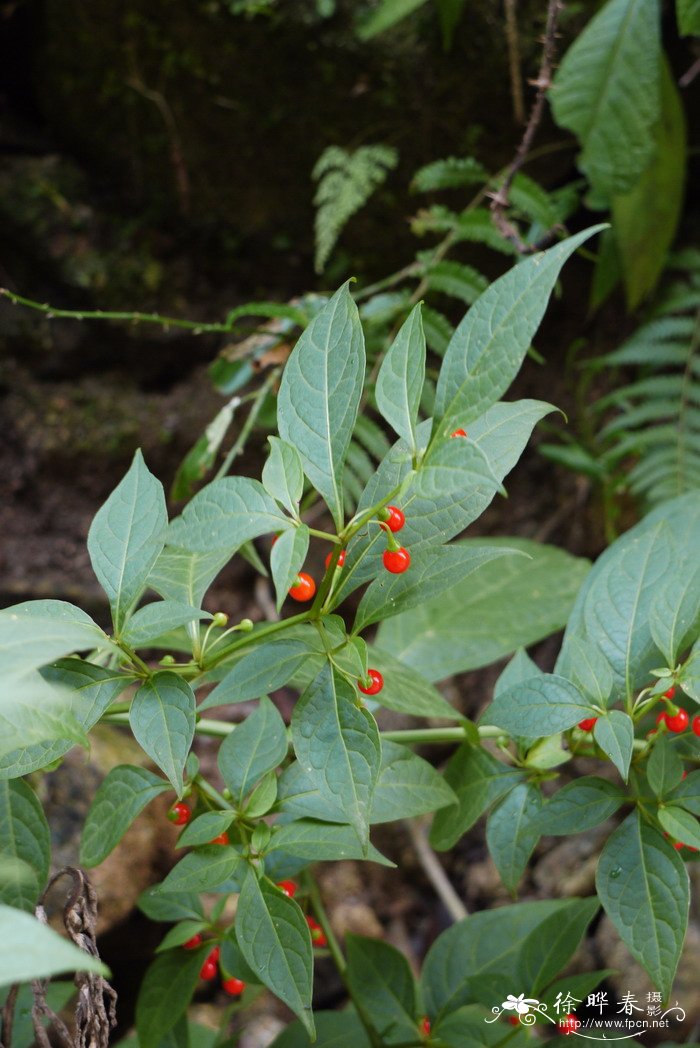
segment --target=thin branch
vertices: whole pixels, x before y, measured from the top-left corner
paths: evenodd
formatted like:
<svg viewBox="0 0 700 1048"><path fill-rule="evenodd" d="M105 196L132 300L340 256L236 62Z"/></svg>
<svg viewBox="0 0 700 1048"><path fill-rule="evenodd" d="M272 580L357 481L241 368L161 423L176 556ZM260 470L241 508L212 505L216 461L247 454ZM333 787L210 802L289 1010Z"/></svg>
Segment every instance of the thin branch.
<svg viewBox="0 0 700 1048"><path fill-rule="evenodd" d="M679 80L678 83L681 88L687 88L700 73L700 56L696 60Z"/></svg>
<svg viewBox="0 0 700 1048"><path fill-rule="evenodd" d="M5 1003L0 1014L0 1048L10 1048L12 1039L12 1034L15 1004L19 990L19 984L13 984L9 989Z"/></svg>
<svg viewBox="0 0 700 1048"><path fill-rule="evenodd" d="M517 0L505 0L505 32L508 51L509 68L514 121L519 124L525 124L525 108L520 63L520 56L519 35L517 21Z"/></svg>
<svg viewBox="0 0 700 1048"><path fill-rule="evenodd" d="M425 828L425 824L416 820L406 820L405 824L415 850L418 860L441 901L454 921L459 921L468 916L468 911L449 880L443 868L429 843Z"/></svg>
<svg viewBox="0 0 700 1048"><path fill-rule="evenodd" d="M537 78L530 83L538 89L524 133L513 160L506 170L505 176L497 191L492 194L491 211L494 222L499 231L506 240L512 243L521 254L530 254L540 249L555 238L558 231L556 227L549 231L535 246L524 242L516 226L508 220L505 213L509 203L510 192L514 178L524 164L543 116L547 91L551 86L559 17L564 7L563 0L549 0L543 46L542 58Z"/></svg>

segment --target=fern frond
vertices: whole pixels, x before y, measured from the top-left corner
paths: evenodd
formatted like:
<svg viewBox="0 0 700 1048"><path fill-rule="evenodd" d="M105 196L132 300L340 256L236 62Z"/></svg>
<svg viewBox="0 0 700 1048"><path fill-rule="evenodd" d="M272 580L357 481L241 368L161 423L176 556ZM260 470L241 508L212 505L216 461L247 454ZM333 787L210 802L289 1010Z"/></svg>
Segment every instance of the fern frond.
<svg viewBox="0 0 700 1048"><path fill-rule="evenodd" d="M445 352L454 332L453 324L440 312L429 306L423 305L422 312L423 325L427 346L441 358Z"/></svg>
<svg viewBox="0 0 700 1048"><path fill-rule="evenodd" d="M329 146L320 156L312 172L313 179L319 183L314 199L317 210L315 224L316 251L315 266L317 272L321 273L342 230L351 216L361 209L378 186L384 182L389 171L396 166L398 159L397 151L385 144L363 146L351 153L337 146Z"/></svg>
<svg viewBox="0 0 700 1048"><path fill-rule="evenodd" d="M415 192L429 192L464 187L472 185L485 184L489 178L487 170L477 161L472 157L459 158L455 157L448 157L428 164L416 172L411 183L411 189Z"/></svg>
<svg viewBox="0 0 700 1048"><path fill-rule="evenodd" d="M429 290L441 292L459 300L470 306L488 286L488 280L474 268L455 261L444 260L428 266L426 273Z"/></svg>

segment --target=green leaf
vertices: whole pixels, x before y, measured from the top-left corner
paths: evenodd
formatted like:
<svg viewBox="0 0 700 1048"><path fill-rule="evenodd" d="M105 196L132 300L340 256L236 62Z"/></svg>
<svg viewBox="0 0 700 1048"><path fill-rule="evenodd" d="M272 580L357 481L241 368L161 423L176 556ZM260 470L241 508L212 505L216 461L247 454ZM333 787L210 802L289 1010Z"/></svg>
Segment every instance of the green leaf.
<svg viewBox="0 0 700 1048"><path fill-rule="evenodd" d="M524 649L520 647L499 676L494 687L494 697L498 697L509 689L535 677L543 675L544 671L540 670Z"/></svg>
<svg viewBox="0 0 700 1048"><path fill-rule="evenodd" d="M3 948L0 954L0 987L47 977L69 971L88 971L108 975L108 969L99 959L80 949L32 916L12 907L0 905L0 938Z"/></svg>
<svg viewBox="0 0 700 1048"><path fill-rule="evenodd" d="M489 173L481 164L472 157L449 157L431 163L420 169L414 174L411 187L414 192L431 192L444 189L460 188L464 186L485 184L489 178Z"/></svg>
<svg viewBox="0 0 700 1048"><path fill-rule="evenodd" d="M303 494L304 478L302 463L297 448L274 436L268 436L271 450L262 472L262 483L268 493L285 507L293 517L299 518L299 503Z"/></svg>
<svg viewBox="0 0 700 1048"><path fill-rule="evenodd" d="M34 745L66 740L87 746L86 734L71 710L72 696L67 690L50 687L38 673L10 680L11 687L6 687L0 694L0 759L6 759L11 765Z"/></svg>
<svg viewBox="0 0 700 1048"><path fill-rule="evenodd" d="M341 478L357 415L364 377L365 361L364 340L357 310L345 284L314 318L300 337L285 366L278 395L278 422L280 437L298 449L307 476L328 505L338 530L343 526L343 508Z"/></svg>
<svg viewBox="0 0 700 1048"><path fill-rule="evenodd" d="M81 840L80 863L89 868L100 864L119 842L133 821L151 800L170 788L167 782L146 769L129 765L120 765L110 770L97 790L86 820Z"/></svg>
<svg viewBox="0 0 700 1048"><path fill-rule="evenodd" d="M440 851L449 850L474 824L486 810L499 800L521 780L522 772L504 765L479 745L464 744L451 757L444 774L444 780L457 796L457 804L439 810L433 822L430 838L432 846Z"/></svg>
<svg viewBox="0 0 700 1048"><path fill-rule="evenodd" d="M462 501L473 491L494 488L504 495L505 490L493 471L484 450L472 440L463 438L441 442L429 449L413 483L417 499L439 505L441 498L447 497L455 501Z"/></svg>
<svg viewBox="0 0 700 1048"><path fill-rule="evenodd" d="M681 36L700 35L700 4L699 0L676 0L676 12L679 32Z"/></svg>
<svg viewBox="0 0 700 1048"><path fill-rule="evenodd" d="M375 395L378 409L384 418L415 454L417 450L416 427L425 374L426 346L421 317L421 305L417 304L410 313L384 357L376 382Z"/></svg>
<svg viewBox="0 0 700 1048"><path fill-rule="evenodd" d="M590 228L522 262L489 286L459 324L445 354L438 382L435 409L437 435L447 437L455 428L467 426L495 403L509 386L517 373L546 309L549 298L564 263L579 246L604 227L599 225Z"/></svg>
<svg viewBox="0 0 700 1048"><path fill-rule="evenodd" d="M163 597L185 605L200 607L204 594L213 580L230 558L229 550L216 550L208 552L194 553L188 550L166 547L158 558L148 578L148 585Z"/></svg>
<svg viewBox="0 0 700 1048"><path fill-rule="evenodd" d="M530 783L518 783L492 812L487 820L486 833L487 845L503 883L514 894L517 886L541 834L538 819L542 801L540 789Z"/></svg>
<svg viewBox="0 0 700 1048"><path fill-rule="evenodd" d="M207 844L185 855L169 873L159 887L159 891L164 893L175 892L236 891L240 889L244 872L244 864L240 853L231 845Z"/></svg>
<svg viewBox="0 0 700 1048"><path fill-rule="evenodd" d="M311 1007L313 956L310 932L299 906L265 878L259 881L254 870L249 869L240 894L235 928L237 940L246 961L261 981L298 1016L313 1039L315 1035L314 1022Z"/></svg>
<svg viewBox="0 0 700 1048"><path fill-rule="evenodd" d="M386 650L373 645L369 648L368 657L372 667L380 671L384 679L383 689L373 699L383 707L399 712L421 717L439 717L457 720L461 716L431 683L418 672L397 659Z"/></svg>
<svg viewBox="0 0 700 1048"><path fill-rule="evenodd" d="M598 911L600 905L596 897L579 900L571 899L564 910L550 915L528 936L523 945L521 964L522 985L526 986L531 994L538 995L565 967L578 949L586 929Z"/></svg>
<svg viewBox="0 0 700 1048"><path fill-rule="evenodd" d="M302 524L298 527L290 529L280 534L272 549L270 560L271 571L276 593L276 607L279 611L291 588L294 584L297 576L304 564L308 550L310 534L308 525Z"/></svg>
<svg viewBox="0 0 700 1048"><path fill-rule="evenodd" d="M269 852L280 851L297 858L314 861L324 861L358 859L364 859L389 867L395 867L394 863L387 859L370 844L367 853L361 846L355 832L350 826L318 821L310 819L299 819L275 829L269 848Z"/></svg>
<svg viewBox="0 0 700 1048"><path fill-rule="evenodd" d="M694 644L689 657L681 669L679 677L679 682L684 692L693 698L696 702L700 702L700 640Z"/></svg>
<svg viewBox="0 0 700 1048"><path fill-rule="evenodd" d="M287 731L283 720L275 705L263 695L256 710L252 713L225 738L219 749L218 766L224 781L236 803L241 804L243 799L265 773L277 767L286 758L288 746Z"/></svg>
<svg viewBox="0 0 700 1048"><path fill-rule="evenodd" d="M130 611L140 594L164 544L164 532L167 525L167 512L162 484L148 470L139 449L135 454L131 467L123 479L97 513L90 527L87 543L93 569L110 602L115 630L120 632Z"/></svg>
<svg viewBox="0 0 700 1048"><path fill-rule="evenodd" d="M629 715L623 711L614 709L597 718L593 732L595 741L611 760L619 772L625 783L629 773L629 767L633 752L634 734L634 724Z"/></svg>
<svg viewBox="0 0 700 1048"><path fill-rule="evenodd" d="M593 716L594 712L578 689L563 677L552 674L544 674L519 684L496 696L482 719L486 723L497 725L516 737L536 738L553 735L572 727L581 720Z"/></svg>
<svg viewBox="0 0 700 1048"><path fill-rule="evenodd" d="M72 723L77 722L76 733L82 728L86 733L98 721L117 696L131 681L125 673L118 674L78 658L68 658L46 667L41 672L42 681L58 689L52 695L63 695L66 711ZM24 736L24 744L0 757L0 779L19 777L48 766L61 757L78 741L83 743L84 737L69 734L64 738L56 738L52 741L29 744ZM37 728L30 708L26 713L31 722L30 728ZM23 734L15 723L16 739ZM43 703L39 698L39 713L44 712ZM14 720L14 694L12 700Z"/></svg>
<svg viewBox="0 0 700 1048"><path fill-rule="evenodd" d="M200 711L225 704L245 702L273 692L288 682L311 655L309 644L302 640L285 639L264 642L242 658L198 707Z"/></svg>
<svg viewBox="0 0 700 1048"><path fill-rule="evenodd" d="M194 736L195 722L195 698L190 685L174 672L162 671L154 674L139 689L132 702L129 714L130 726L138 743L170 780L178 796L182 796L184 766Z"/></svg>
<svg viewBox="0 0 700 1048"><path fill-rule="evenodd" d="M220 810L206 812L196 818L185 827L178 837L177 844L178 848L209 844L212 840L228 830L235 817L235 811L231 810Z"/></svg>
<svg viewBox="0 0 700 1048"><path fill-rule="evenodd" d="M397 949L382 941L348 934L345 939L348 962L347 970L349 990L355 1000L361 1001L363 1010L385 1045L409 1044L415 1042L417 1025L415 1017L417 1008L415 981L407 960Z"/></svg>
<svg viewBox="0 0 700 1048"><path fill-rule="evenodd" d="M598 648L580 637L572 636L569 645L568 675L584 696L601 707L605 707L612 692L614 683L612 670L610 665Z"/></svg>
<svg viewBox="0 0 700 1048"><path fill-rule="evenodd" d="M384 32L425 4L427 0L381 0L380 5L358 27L357 34L360 40L367 41Z"/></svg>
<svg viewBox="0 0 700 1048"><path fill-rule="evenodd" d="M355 1048L371 1048L365 1029L359 1018L350 1010L314 1013L317 1039L311 1041L308 1033L298 1021L291 1024L275 1039L270 1048L346 1048L349 1043Z"/></svg>
<svg viewBox="0 0 700 1048"><path fill-rule="evenodd" d="M263 534L282 531L290 526L290 521L259 482L248 477L228 476L208 484L186 506L181 516L169 524L167 535L168 544L194 553L211 554L215 551L227 552L227 560L246 542Z"/></svg>
<svg viewBox="0 0 700 1048"><path fill-rule="evenodd" d="M660 115L653 133L653 156L626 194L612 197L612 213L615 238L622 265L628 308L632 311L653 291L664 268L669 250L675 237L682 208L686 170L686 122L680 95L666 58L662 56L660 82Z"/></svg>
<svg viewBox="0 0 700 1048"><path fill-rule="evenodd" d="M370 820L373 824L387 822L431 812L454 803L457 798L449 784L430 764L406 747L384 740L382 744L382 764L373 799Z"/></svg>
<svg viewBox="0 0 700 1048"><path fill-rule="evenodd" d="M700 564L693 570L678 572L671 569L660 583L652 597L652 601L649 611L649 624L654 643L666 660L669 667L674 667L686 649L697 637L700 630L700 610L698 596L700 589Z"/></svg>
<svg viewBox="0 0 700 1048"><path fill-rule="evenodd" d="M84 611L65 601L49 599L24 602L0 611L0 672L4 678L15 675L23 675L60 657L75 651L84 651L90 649L117 650L106 635Z"/></svg>
<svg viewBox="0 0 700 1048"><path fill-rule="evenodd" d="M148 968L141 984L136 1005L136 1024L139 1048L159 1048L163 1039L185 1013L195 990L199 977L199 973L205 957L205 950L201 948L192 951L176 950L166 952L158 956Z"/></svg>
<svg viewBox="0 0 700 1048"><path fill-rule="evenodd" d="M413 554L410 569L403 574L393 575L384 570L367 589L360 602L352 631L359 632L375 622L418 606L451 588L458 583L463 585L465 579L475 573L490 561L517 554L521 551L495 545L467 546L463 544L454 544L435 548L424 548Z"/></svg>
<svg viewBox="0 0 700 1048"><path fill-rule="evenodd" d="M182 946L196 935L204 930L207 926L206 922L202 920L187 919L183 921L169 930L159 944L156 950L156 954L162 953L167 950Z"/></svg>
<svg viewBox="0 0 700 1048"><path fill-rule="evenodd" d="M689 897L688 875L681 859L659 832L643 822L638 812L630 815L607 841L599 860L596 878L597 890L603 905L623 941L634 957L644 968L665 999L669 996L682 948L688 919Z"/></svg>
<svg viewBox="0 0 700 1048"><path fill-rule="evenodd" d="M134 648L142 647L153 641L168 631L198 620L211 619L211 614L191 606L170 600L155 602L142 607L133 614L121 635L124 642Z"/></svg>
<svg viewBox="0 0 700 1048"><path fill-rule="evenodd" d="M355 830L362 845L367 846L369 821L373 791L378 777L381 758L381 746L376 724L369 711L356 707L354 690L342 678L336 678L328 665L321 672L297 702L291 721L292 738L297 758L307 774L328 799L338 804Z"/></svg>
<svg viewBox="0 0 700 1048"><path fill-rule="evenodd" d="M194 493L195 489L205 478L214 465L221 446L231 425L235 411L241 402L240 397L233 398L219 410L198 439L179 464L169 495L173 501L190 499ZM237 365L242 366L243 362L238 360Z"/></svg>
<svg viewBox="0 0 700 1048"><path fill-rule="evenodd" d="M667 799L679 804L687 810L700 817L700 771L695 772L690 772L669 795Z"/></svg>
<svg viewBox="0 0 700 1048"><path fill-rule="evenodd" d="M661 825L671 837L689 847L700 849L700 825L697 818L682 807L671 804L659 807L658 818Z"/></svg>
<svg viewBox="0 0 700 1048"><path fill-rule="evenodd" d="M654 147L653 129L660 115L660 10L658 0L609 0L576 39L563 58L550 93L550 99L556 123L577 135L583 149L577 164L598 193L607 196L628 191L633 186L651 159Z"/></svg>
<svg viewBox="0 0 700 1048"><path fill-rule="evenodd" d="M527 553L528 557L509 557L484 565L466 586L452 586L438 598L382 623L379 630L378 644L431 680L440 679L493 662L519 647L532 644L564 625L589 566L587 561L573 557L561 550L516 537L494 539L471 539L459 544L468 547L501 545Z"/></svg>
<svg viewBox="0 0 700 1048"><path fill-rule="evenodd" d="M682 782L684 768L683 762L668 738L661 734L655 741L646 768L646 774L650 786L657 797L662 798Z"/></svg>
<svg viewBox="0 0 700 1048"><path fill-rule="evenodd" d="M618 787L606 780L595 776L584 776L564 785L543 805L538 822L540 831L543 835L562 836L585 831L593 828L608 819L626 801L626 796Z"/></svg>
<svg viewBox="0 0 700 1048"><path fill-rule="evenodd" d="M51 844L48 824L41 804L33 790L22 779L11 782L0 782L0 862L10 859L19 861L18 875L13 877L6 869L0 881L0 902L24 910L33 912L39 893L45 887L49 872Z"/></svg>
<svg viewBox="0 0 700 1048"><path fill-rule="evenodd" d="M155 885L141 893L138 900L138 908L151 920L161 922L169 922L192 918L197 919L203 918L204 914L199 894L187 892L173 893L166 895L160 894L160 885Z"/></svg>

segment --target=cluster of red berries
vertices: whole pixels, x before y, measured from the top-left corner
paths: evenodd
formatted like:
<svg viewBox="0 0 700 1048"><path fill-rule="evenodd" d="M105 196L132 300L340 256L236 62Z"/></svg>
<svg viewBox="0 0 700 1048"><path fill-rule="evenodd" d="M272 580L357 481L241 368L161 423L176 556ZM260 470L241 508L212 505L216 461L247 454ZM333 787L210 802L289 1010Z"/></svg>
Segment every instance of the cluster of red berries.
<svg viewBox="0 0 700 1048"><path fill-rule="evenodd" d="M310 931L313 945L320 948L327 946L327 939L320 924L311 916L306 916L306 921ZM299 886L293 880L283 880L277 883L277 887L287 896L292 899L295 896Z"/></svg>
<svg viewBox="0 0 700 1048"><path fill-rule="evenodd" d="M662 698L670 703L670 709L659 713L656 719L657 726L664 723L669 731L676 733L684 732L690 726L690 716L686 710L672 704L672 700L675 694L675 687L671 687L663 694ZM692 730L696 735L700 736L700 716L695 716L692 722Z"/></svg>
<svg viewBox="0 0 700 1048"><path fill-rule="evenodd" d="M210 981L215 978L219 970L220 946L215 946L208 954L200 970L200 978L205 981ZM234 977L223 977L222 982L222 988L229 996L239 996L246 987L246 983L241 979ZM201 935L197 934L182 945L185 950L193 950L200 946L203 940Z"/></svg>

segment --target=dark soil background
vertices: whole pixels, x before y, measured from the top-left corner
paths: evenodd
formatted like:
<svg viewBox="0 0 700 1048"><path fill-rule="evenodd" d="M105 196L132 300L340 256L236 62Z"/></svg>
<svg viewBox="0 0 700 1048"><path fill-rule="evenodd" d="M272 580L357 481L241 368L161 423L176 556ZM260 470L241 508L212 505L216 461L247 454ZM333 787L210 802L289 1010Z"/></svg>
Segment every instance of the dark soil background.
<svg viewBox="0 0 700 1048"><path fill-rule="evenodd" d="M365 285L408 263L419 246L406 222L417 206L407 187L415 168L441 156L474 154L493 171L509 160L522 132L513 119L501 7L487 0L472 3L447 53L430 7L392 32L363 45L353 32L358 3L291 0L266 17L233 17L223 0L90 0L0 0L0 286L61 308L153 311L198 321L219 320L235 305L250 300L286 301L297 293L334 286L352 273ZM146 326L49 319L0 299L0 606L43 596L71 600L104 622L107 608L90 568L85 542L91 518L120 478L138 446L167 489L183 456L223 403L206 370L226 339ZM429 944L450 921L403 825L378 833L377 844L399 864L396 871L350 863L334 864L320 876L336 929L388 937L417 967ZM521 535L555 543L580 556L596 557L605 544L600 498L589 484L538 455L539 432L507 483L509 498L496 500L470 534ZM138 980L161 934L132 908L137 892L159 878L173 861L173 834L158 809L97 876L105 919L101 946L121 995L120 1034L129 1028ZM593 322L587 312L590 266L575 258L536 340L546 366L529 359L509 396L547 399L565 411L574 430L586 421L577 415L571 346L585 335L587 356L613 346L635 324L616 297ZM401 165L343 234L329 272L322 280L313 273L313 164L327 144L355 147L368 142L386 142L398 148ZM522 886L521 898L591 893L597 840L594 833L568 842L542 841ZM507 901L477 827L440 861L469 910ZM69 861L86 804L84 757L71 760L43 786L62 861ZM267 616L271 601L267 585L243 562L225 569L207 598L206 607L256 619ZM473 715L488 697L500 665L447 681L445 691L456 705ZM630 965L602 920L585 946L578 967L622 967L631 989ZM518 7L523 75L536 71L544 4L525 0ZM247 1015L242 1048L264 1048L279 1025L280 1010L266 994ZM574 149L563 149L530 171L551 188L574 178ZM124 757L124 740L104 735L89 756L95 779ZM317 1006L334 1007L344 996L330 962L320 962ZM690 977L697 969L700 934L692 927L683 1007L700 1013L700 993ZM256 474L266 433L256 430L240 470ZM466 260L496 276L505 266L501 258L475 248ZM551 668L559 638L551 638L530 652L543 667ZM589 5L578 5L564 27L568 38L586 16ZM206 990L198 1011L203 1021L211 1021L214 990ZM560 133L545 122L538 141L553 141ZM443 748L424 753L438 765L450 755ZM633 522L633 507L623 507L621 524ZM211 750L204 742L199 756L211 765Z"/></svg>

